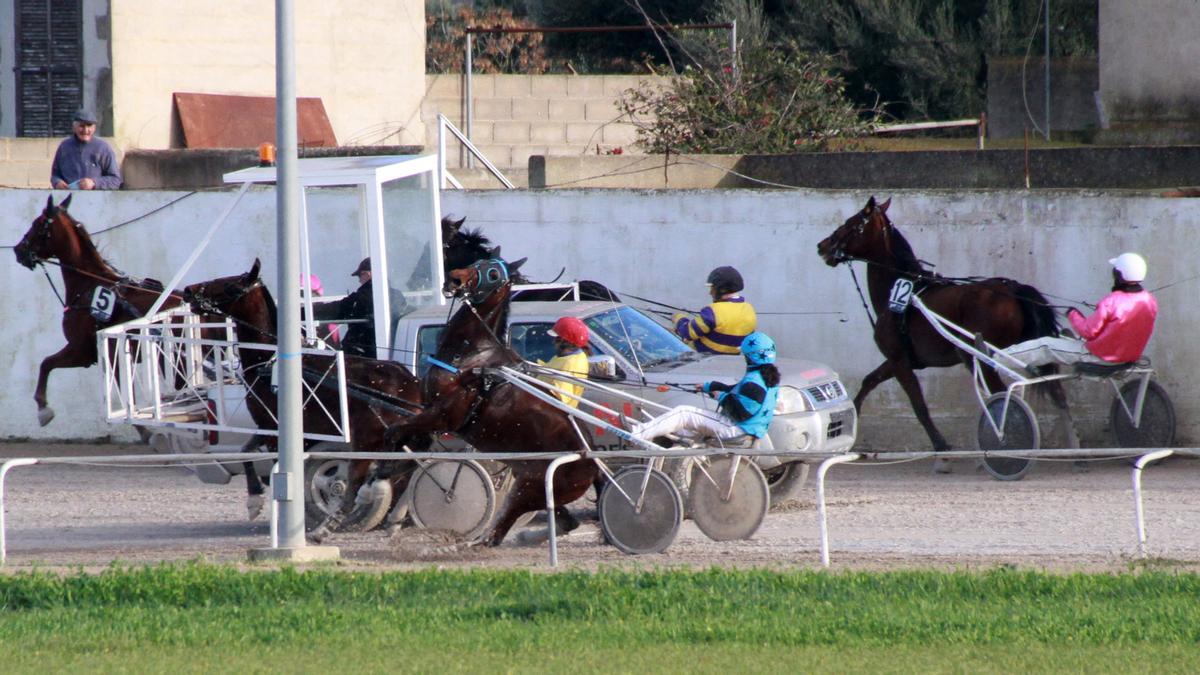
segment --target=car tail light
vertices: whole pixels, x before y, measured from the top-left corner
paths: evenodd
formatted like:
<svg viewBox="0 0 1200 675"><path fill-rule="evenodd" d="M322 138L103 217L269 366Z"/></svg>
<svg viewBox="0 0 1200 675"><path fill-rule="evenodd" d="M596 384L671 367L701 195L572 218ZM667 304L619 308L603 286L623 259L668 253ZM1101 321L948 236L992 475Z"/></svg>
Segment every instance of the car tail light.
<svg viewBox="0 0 1200 675"><path fill-rule="evenodd" d="M206 401L206 423L214 427L217 423L216 408L216 404L214 400L210 399ZM207 438L209 445L217 445L219 440L219 432L214 428L209 430Z"/></svg>

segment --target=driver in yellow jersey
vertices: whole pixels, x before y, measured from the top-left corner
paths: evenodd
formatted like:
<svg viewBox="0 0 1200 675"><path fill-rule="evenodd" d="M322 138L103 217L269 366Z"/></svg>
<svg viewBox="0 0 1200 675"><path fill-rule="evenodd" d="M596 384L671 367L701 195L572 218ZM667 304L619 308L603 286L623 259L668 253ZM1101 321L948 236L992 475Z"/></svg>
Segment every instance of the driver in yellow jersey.
<svg viewBox="0 0 1200 675"><path fill-rule="evenodd" d="M579 319L574 317L561 317L547 333L555 339L556 356L547 362L539 364L581 379L587 379L589 367L588 358L588 346L589 334L587 326ZM543 379L558 389L569 392L575 396L582 396L585 387L568 380L544 376ZM556 396L565 403L573 408L578 406L578 400L560 392L555 392Z"/></svg>
<svg viewBox="0 0 1200 675"><path fill-rule="evenodd" d="M722 266L710 271L707 282L713 302L702 310L698 316L693 317L682 314L675 315L673 322L676 334L699 352L732 355L738 354L743 340L758 327L755 309L740 294L744 287L742 276L734 267Z"/></svg>

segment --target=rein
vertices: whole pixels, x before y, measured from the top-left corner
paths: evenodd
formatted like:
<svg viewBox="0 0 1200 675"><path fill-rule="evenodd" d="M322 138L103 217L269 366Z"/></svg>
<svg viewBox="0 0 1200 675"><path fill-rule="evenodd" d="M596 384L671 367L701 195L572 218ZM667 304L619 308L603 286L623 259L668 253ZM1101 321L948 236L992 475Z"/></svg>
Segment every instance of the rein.
<svg viewBox="0 0 1200 675"><path fill-rule="evenodd" d="M852 264L848 264L847 267L849 270L854 284L858 293L861 302L868 319L873 329L875 328L875 319L871 312L854 270Z"/></svg>
<svg viewBox="0 0 1200 675"><path fill-rule="evenodd" d="M37 264L42 266L49 281L49 272L45 269L45 265L54 265L100 282L107 283L112 283L119 287L149 293L157 294L162 291L149 288L144 286L145 281L135 279L127 275L118 276L114 279L99 275L58 260L46 259L38 259ZM184 303L184 297L172 291L167 296ZM51 279L51 285L63 306L67 306Z"/></svg>
<svg viewBox="0 0 1200 675"><path fill-rule="evenodd" d="M64 309L67 309L67 304L55 285L51 276L45 266L44 261L38 261L39 266L41 266L49 284L54 292L61 305Z"/></svg>
<svg viewBox="0 0 1200 675"><path fill-rule="evenodd" d="M923 281L953 285L968 285L981 282L991 278L978 276L960 277L953 277L925 272L916 273L883 263L856 256L850 256L842 253L838 264L847 263L851 268L852 277L854 275L852 267L849 263L856 261L875 266L880 268L917 281ZM1049 303L1043 303L1025 298L1023 300L1053 309L1067 310L1076 305L1094 309L1096 305L1087 301L1074 299L1047 293L1039 289L1043 296L1068 301L1074 305L1061 305ZM1017 297L1013 294L1006 293L1013 298ZM856 289L858 286L857 279L855 279ZM859 288L859 296L863 295Z"/></svg>

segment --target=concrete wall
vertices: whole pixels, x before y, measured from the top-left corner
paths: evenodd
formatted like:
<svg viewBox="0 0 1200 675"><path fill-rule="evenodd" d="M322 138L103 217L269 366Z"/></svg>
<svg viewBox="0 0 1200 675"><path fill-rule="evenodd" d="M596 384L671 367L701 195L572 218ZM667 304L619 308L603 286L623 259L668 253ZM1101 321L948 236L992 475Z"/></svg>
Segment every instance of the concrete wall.
<svg viewBox="0 0 1200 675"><path fill-rule="evenodd" d="M443 212L464 215L501 245L510 257L529 256L525 270L533 279L551 279L565 266L569 277L600 279L616 290L696 309L705 302L704 275L715 265L739 266L748 282L747 294L762 313L762 328L779 339L782 354L818 359L836 367L852 389L880 362L849 273L825 266L815 254L816 243L864 204L868 191L703 191L564 190L443 193ZM1106 260L1122 250L1141 250L1151 263L1150 287L1181 282L1158 293L1161 309L1158 329L1148 351L1176 405L1182 444L1200 442L1200 381L1194 376L1200 345L1193 337L1200 328L1192 299L1196 292L1194 253L1200 242L1191 201L1099 193L893 191L890 215L921 257L937 264L937 271L951 276L1001 274L1032 283L1061 301L1097 300L1111 284ZM48 429L37 428L32 394L39 360L62 346L59 305L43 276L8 261L0 267L0 318L9 335L0 377L0 437L90 438L129 431L102 423L98 369L55 372L48 395L61 414ZM131 274L169 279L231 197L228 193L200 192L154 215L96 238L106 257ZM274 280L274 194L264 190L250 194L185 282L245 271L256 255L264 258L264 278ZM979 414L963 369L942 369L921 374L935 419L953 444L969 448ZM888 383L874 393L864 409L863 446L877 448L928 447L899 387ZM142 215L182 195L171 192L76 193L71 211L94 231ZM359 254L342 230L313 234L312 246L325 254L313 263L330 292L344 292L352 282L346 275ZM16 244L45 201L45 190L0 190L0 242ZM1104 444L1109 395L1098 383L1078 383L1070 389L1085 444ZM316 193L308 203L314 222L338 222L354 201L348 193L334 190ZM804 314L840 310L842 316Z"/></svg>
<svg viewBox="0 0 1200 675"><path fill-rule="evenodd" d="M1023 58L989 58L987 80L987 130L989 138L1021 138L1026 128L1034 135L1034 125L1045 128L1045 65L1041 58L1031 58L1023 69ZM1099 88L1098 64L1095 59L1054 59L1051 63L1051 76L1050 126L1052 131L1095 130L1100 126L1095 95Z"/></svg>
<svg viewBox="0 0 1200 675"><path fill-rule="evenodd" d="M766 188L791 186L821 189L950 189L1023 188L1027 165L1032 188L1171 189L1200 184L1200 145L1165 147L1086 147L1030 150L1027 157L1021 150L804 153L781 155L656 155L608 157L531 157L529 173L529 187L604 188Z"/></svg>
<svg viewBox="0 0 1200 675"><path fill-rule="evenodd" d="M274 3L257 0L175 0L168 2L141 0L111 0L113 96L117 143L126 148L168 148L171 137L173 91L273 96L275 87ZM299 0L295 3L297 96L321 97L340 144L422 144L425 135L420 113L424 79L424 5L422 0L402 0L382 3L363 0Z"/></svg>
<svg viewBox="0 0 1200 675"><path fill-rule="evenodd" d="M625 154L639 152L633 146L636 136L634 125L618 120L617 102L624 91L649 78L623 75L583 76L559 75L474 75L472 85L474 107L472 141L497 167L524 169L530 155L574 155L603 153L620 147ZM427 147L436 147L436 117L439 112L466 133L463 117L463 77L459 74L427 75L427 95L421 111L427 130ZM456 141L447 148L457 150Z"/></svg>
<svg viewBox="0 0 1200 675"><path fill-rule="evenodd" d="M1194 0L1099 0L1100 90L1107 115L1113 125L1147 122L1174 122L1200 126L1200 70L1195 67L1200 61L1200 40L1195 39L1200 24L1200 4Z"/></svg>

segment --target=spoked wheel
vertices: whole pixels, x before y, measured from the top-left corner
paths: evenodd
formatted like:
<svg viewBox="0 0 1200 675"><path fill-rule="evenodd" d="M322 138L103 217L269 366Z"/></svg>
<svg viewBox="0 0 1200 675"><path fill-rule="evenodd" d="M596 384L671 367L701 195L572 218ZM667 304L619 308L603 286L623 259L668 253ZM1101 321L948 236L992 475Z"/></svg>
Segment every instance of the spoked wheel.
<svg viewBox="0 0 1200 675"><path fill-rule="evenodd" d="M306 528L310 530L320 525L341 506L342 499L348 488L348 460L310 460L305 462L305 504Z"/></svg>
<svg viewBox="0 0 1200 675"><path fill-rule="evenodd" d="M468 539L476 539L490 523L495 511L496 495L491 476L477 461L437 461L418 468L409 485L409 514L416 525L420 528L449 531Z"/></svg>
<svg viewBox="0 0 1200 675"><path fill-rule="evenodd" d="M989 398L978 422L977 437L980 450L1037 450L1040 446L1040 431L1036 417L1028 404L1018 396L1008 397L1008 407L1003 427L1003 438L998 437L989 418L999 420L1005 409L1006 393L996 393ZM1034 460L1030 458L985 456L983 460L986 471L998 480L1020 480L1032 467Z"/></svg>
<svg viewBox="0 0 1200 675"><path fill-rule="evenodd" d="M1123 448L1168 448L1174 443L1176 420L1172 403L1163 388L1155 382L1150 381L1147 388L1138 425L1134 425L1131 415L1135 410L1140 382L1136 380L1125 383L1120 389L1120 399L1114 397L1110 412L1110 420L1114 435L1119 446Z"/></svg>
<svg viewBox="0 0 1200 675"><path fill-rule="evenodd" d="M626 467L618 471L602 490L598 503L598 514L602 530L607 540L623 552L630 554L660 553L674 541L682 522L683 506L679 492L670 479L660 471L643 465ZM646 484L644 492L642 486L645 480Z"/></svg>
<svg viewBox="0 0 1200 675"><path fill-rule="evenodd" d="M689 491L688 512L699 529L713 541L748 540L759 528L768 510L770 498L767 482L761 470L751 460L728 456L711 458L706 462L698 462L693 466ZM736 461L738 465L730 477Z"/></svg>

